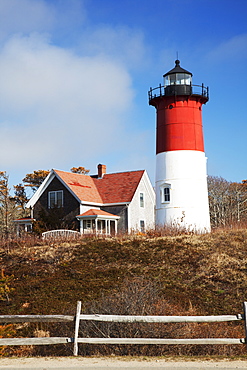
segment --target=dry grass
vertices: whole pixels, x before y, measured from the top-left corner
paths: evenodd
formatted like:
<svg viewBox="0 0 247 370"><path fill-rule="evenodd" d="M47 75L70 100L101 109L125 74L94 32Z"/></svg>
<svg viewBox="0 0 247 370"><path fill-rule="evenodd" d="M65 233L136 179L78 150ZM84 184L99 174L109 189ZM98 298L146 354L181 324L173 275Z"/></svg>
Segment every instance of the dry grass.
<svg viewBox="0 0 247 370"><path fill-rule="evenodd" d="M112 238L104 238L89 236L76 240L43 240L36 237L0 239L1 266L4 271L4 276L9 277L9 300L4 299L4 294L0 302L1 314L74 314L76 301L80 299L87 308L101 304L102 309L107 299L113 302L116 295L125 292L126 284L140 280L152 285L158 293L151 299L145 298L146 303L145 314L164 314L168 311L170 315L182 314L237 314L242 312L242 302L247 300L247 229L231 229L215 231L209 234L198 235L177 230L150 231L145 235L141 234L123 235ZM217 327L205 325L183 327L182 331L177 326L176 335L203 336L207 335L244 336L239 326L222 324ZM44 324L40 327L31 325L17 329L17 335L29 335L39 331L50 332L50 335L64 335L64 331L70 333L71 327ZM174 348L172 353L188 353L214 354L215 349L207 347L208 353L204 353L197 345L185 350L183 346ZM220 354L237 354L236 350L225 345ZM141 307L138 303L134 303L131 309ZM126 313L130 311L130 306L127 306ZM163 336L161 329L156 332ZM63 346L60 354L65 354ZM166 353L170 353L170 346Z"/></svg>

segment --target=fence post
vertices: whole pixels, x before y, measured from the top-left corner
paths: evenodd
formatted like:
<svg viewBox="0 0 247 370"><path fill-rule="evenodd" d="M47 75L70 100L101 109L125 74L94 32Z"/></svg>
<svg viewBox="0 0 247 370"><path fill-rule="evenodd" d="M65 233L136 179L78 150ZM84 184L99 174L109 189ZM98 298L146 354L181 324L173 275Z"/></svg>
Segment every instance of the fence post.
<svg viewBox="0 0 247 370"><path fill-rule="evenodd" d="M74 356L77 356L78 354L78 336L80 320L81 306L81 301L78 301L77 304L77 306L75 320L75 326L74 343Z"/></svg>
<svg viewBox="0 0 247 370"><path fill-rule="evenodd" d="M243 314L244 321L245 337L245 342L247 345L247 302L245 302L243 303L244 315Z"/></svg>

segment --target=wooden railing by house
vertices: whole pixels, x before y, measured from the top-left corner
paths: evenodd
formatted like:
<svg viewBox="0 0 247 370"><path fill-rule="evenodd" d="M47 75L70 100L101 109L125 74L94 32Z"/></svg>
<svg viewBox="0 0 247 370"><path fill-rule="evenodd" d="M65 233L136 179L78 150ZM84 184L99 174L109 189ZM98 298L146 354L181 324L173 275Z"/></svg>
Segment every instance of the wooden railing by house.
<svg viewBox="0 0 247 370"><path fill-rule="evenodd" d="M62 229L58 229L56 230L52 230L45 232L42 233L42 238L46 239L53 238L76 238L81 236L80 232L72 230Z"/></svg>
<svg viewBox="0 0 247 370"><path fill-rule="evenodd" d="M74 343L74 355L78 356L78 344L82 343L95 344L151 344L155 345L165 344L167 345L174 344L247 344L247 301L243 305L244 310L243 314L214 316L134 316L112 315L100 315L96 314L92 315L81 314L81 303L79 300L77 307L75 316L57 315L0 315L0 323L39 322L74 322L74 338L64 337L26 338L0 338L0 346L4 345L41 345ZM150 323L204 323L217 322L238 321L243 320L245 332L245 338L195 338L191 339L155 338L88 338L79 337L79 331L80 321L89 321L122 322L131 323L135 322Z"/></svg>

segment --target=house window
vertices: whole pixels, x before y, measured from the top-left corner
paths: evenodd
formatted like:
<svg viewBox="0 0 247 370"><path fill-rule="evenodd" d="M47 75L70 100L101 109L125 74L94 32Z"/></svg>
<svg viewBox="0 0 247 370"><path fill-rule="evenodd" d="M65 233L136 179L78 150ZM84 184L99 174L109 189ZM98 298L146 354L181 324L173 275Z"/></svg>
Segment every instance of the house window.
<svg viewBox="0 0 247 370"><path fill-rule="evenodd" d="M170 192L170 188L171 188L170 184L163 184L163 186L161 188L161 202L164 203L169 203L170 201L171 196Z"/></svg>
<svg viewBox="0 0 247 370"><path fill-rule="evenodd" d="M32 232L32 224L25 224L25 231L28 232Z"/></svg>
<svg viewBox="0 0 247 370"><path fill-rule="evenodd" d="M140 207L144 207L144 193L140 193Z"/></svg>
<svg viewBox="0 0 247 370"><path fill-rule="evenodd" d="M95 227L95 221L90 219L86 219L88 220L83 220L83 228L89 230L96 228Z"/></svg>
<svg viewBox="0 0 247 370"><path fill-rule="evenodd" d="M59 191L52 191L48 193L48 207L51 208L55 208L55 207L59 208L63 207L63 191L61 190Z"/></svg>
<svg viewBox="0 0 247 370"><path fill-rule="evenodd" d="M140 220L140 230L141 232L145 232L145 224L144 220Z"/></svg>

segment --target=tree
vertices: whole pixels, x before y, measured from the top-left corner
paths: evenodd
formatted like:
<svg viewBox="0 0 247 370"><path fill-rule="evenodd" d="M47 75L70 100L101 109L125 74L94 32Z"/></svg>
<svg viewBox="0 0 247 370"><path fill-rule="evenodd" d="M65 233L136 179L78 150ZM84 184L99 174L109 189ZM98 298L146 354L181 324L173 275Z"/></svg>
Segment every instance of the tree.
<svg viewBox="0 0 247 370"><path fill-rule="evenodd" d="M0 232L7 234L11 231L12 231L13 226L11 222L15 217L17 212L16 213L15 203L13 199L10 195L9 180L9 178L6 172L7 171L0 171Z"/></svg>
<svg viewBox="0 0 247 370"><path fill-rule="evenodd" d="M234 198L234 206L232 212L233 210L234 215L238 222L247 220L247 181L243 179L242 183L232 183L231 186L233 190Z"/></svg>
<svg viewBox="0 0 247 370"><path fill-rule="evenodd" d="M14 186L14 195L13 199L18 206L20 206L22 211L25 212L25 206L28 201L28 199L25 191L25 187L20 183L20 184Z"/></svg>
<svg viewBox="0 0 247 370"><path fill-rule="evenodd" d="M208 181L209 203L211 223L213 227L217 227L222 226L231 225L238 222L242 222L247 220L247 183L244 179L242 183L230 182L221 177L208 176Z"/></svg>
<svg viewBox="0 0 247 370"><path fill-rule="evenodd" d="M84 167L81 166L77 167L72 167L70 170L71 172L81 174L87 175L87 174L91 171L87 169Z"/></svg>
<svg viewBox="0 0 247 370"><path fill-rule="evenodd" d="M2 231L7 232L8 226L8 218L9 198L9 194L8 181L8 177L5 171L0 171L0 195L1 215L2 227Z"/></svg>
<svg viewBox="0 0 247 370"><path fill-rule="evenodd" d="M26 175L22 181L24 182L24 186L29 187L31 187L34 193L37 190L49 173L51 171L45 170L37 170L32 173Z"/></svg>

